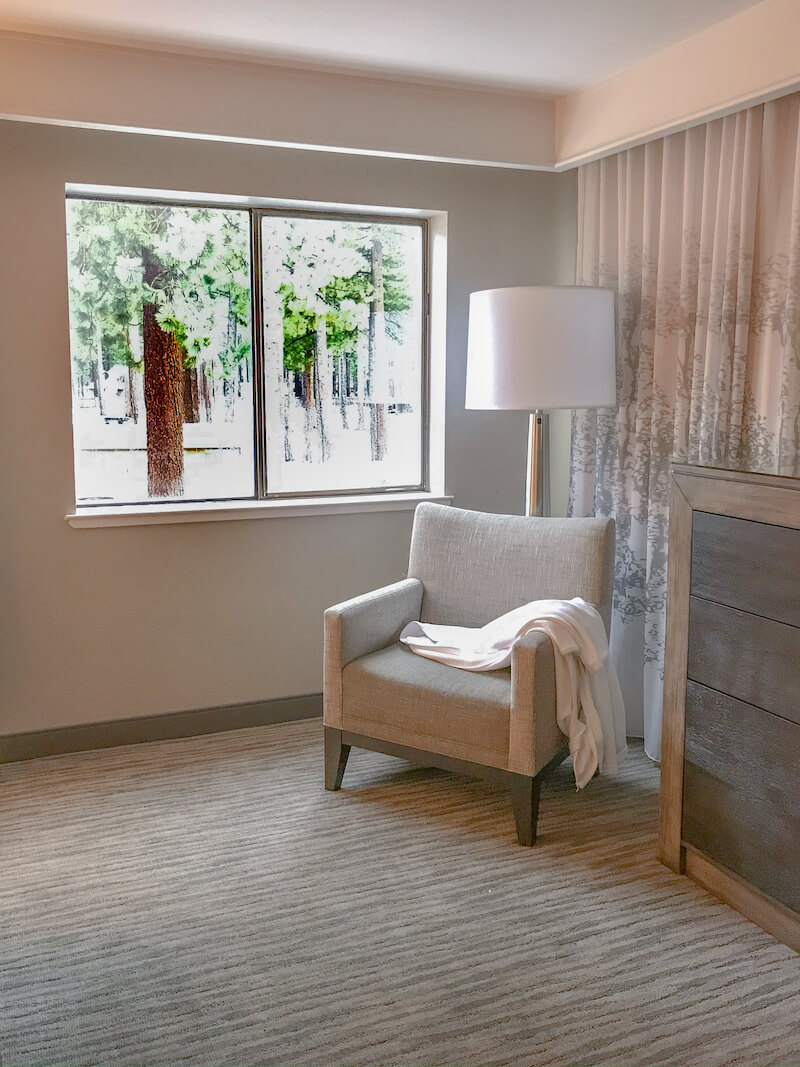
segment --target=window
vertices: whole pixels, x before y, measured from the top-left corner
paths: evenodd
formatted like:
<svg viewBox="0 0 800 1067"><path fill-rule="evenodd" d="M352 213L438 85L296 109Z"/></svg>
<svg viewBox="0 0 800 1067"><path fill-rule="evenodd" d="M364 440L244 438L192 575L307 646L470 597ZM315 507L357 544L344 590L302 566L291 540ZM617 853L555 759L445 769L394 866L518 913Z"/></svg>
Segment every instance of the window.
<svg viewBox="0 0 800 1067"><path fill-rule="evenodd" d="M79 506L247 499L423 489L427 482L427 381L426 332L427 226L424 218L281 211L263 208L68 195L67 222L76 499Z"/></svg>

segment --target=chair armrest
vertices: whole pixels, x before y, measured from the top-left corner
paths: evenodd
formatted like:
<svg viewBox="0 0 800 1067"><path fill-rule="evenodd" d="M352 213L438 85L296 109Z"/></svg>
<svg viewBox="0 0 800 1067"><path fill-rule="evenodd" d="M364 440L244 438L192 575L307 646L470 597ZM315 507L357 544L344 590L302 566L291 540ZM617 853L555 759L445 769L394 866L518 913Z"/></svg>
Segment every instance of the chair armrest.
<svg viewBox="0 0 800 1067"><path fill-rule="evenodd" d="M330 607L324 613L326 656L329 651L335 653L340 669L355 659L386 646L397 640L400 632L407 623L419 617L423 590L422 584L418 579L409 578Z"/></svg>
<svg viewBox="0 0 800 1067"><path fill-rule="evenodd" d="M534 630L524 635L516 641L512 649L512 692L509 737L509 770L528 776L533 776L550 762L569 742L557 725L556 711L555 666L553 645L549 637L541 631Z"/></svg>
<svg viewBox="0 0 800 1067"><path fill-rule="evenodd" d="M328 608L324 614L324 661L323 716L326 725L341 728L341 671L350 662L394 642L405 625L409 622L419 618L423 591L422 582L414 578L409 578Z"/></svg>

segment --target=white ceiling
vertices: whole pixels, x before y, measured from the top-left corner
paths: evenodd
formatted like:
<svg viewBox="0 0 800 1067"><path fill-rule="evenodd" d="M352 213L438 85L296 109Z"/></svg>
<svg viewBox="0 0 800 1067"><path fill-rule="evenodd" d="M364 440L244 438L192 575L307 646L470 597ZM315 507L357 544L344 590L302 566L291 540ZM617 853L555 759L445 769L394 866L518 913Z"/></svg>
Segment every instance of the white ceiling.
<svg viewBox="0 0 800 1067"><path fill-rule="evenodd" d="M558 94L586 87L756 3L752 0L455 0L123 0L0 0L0 29L110 42L227 53L323 69L345 69L384 75Z"/></svg>

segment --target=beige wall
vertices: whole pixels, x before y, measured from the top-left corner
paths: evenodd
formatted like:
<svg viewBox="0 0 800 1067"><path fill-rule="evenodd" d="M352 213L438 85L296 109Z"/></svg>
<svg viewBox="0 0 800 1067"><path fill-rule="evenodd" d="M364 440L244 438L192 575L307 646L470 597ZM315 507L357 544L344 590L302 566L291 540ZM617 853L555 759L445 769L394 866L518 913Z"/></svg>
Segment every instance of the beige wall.
<svg viewBox="0 0 800 1067"><path fill-rule="evenodd" d="M501 285L571 281L574 261L575 176L374 158L15 123L0 123L0 427L2 454L2 663L0 667L0 734L308 693L321 687L321 612L327 604L403 576L412 514L403 512L100 529L72 529L63 518L74 504L73 485L64 210L64 183L91 183L446 210L449 216L447 439L447 488L459 506L518 513L522 507L526 421L524 416L463 411L467 300L470 290Z"/></svg>

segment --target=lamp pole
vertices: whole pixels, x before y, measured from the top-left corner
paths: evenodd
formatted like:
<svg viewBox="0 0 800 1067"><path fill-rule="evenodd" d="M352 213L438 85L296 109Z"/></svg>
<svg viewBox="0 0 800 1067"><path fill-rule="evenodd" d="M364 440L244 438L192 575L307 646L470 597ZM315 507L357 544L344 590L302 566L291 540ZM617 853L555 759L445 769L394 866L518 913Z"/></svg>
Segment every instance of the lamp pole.
<svg viewBox="0 0 800 1067"><path fill-rule="evenodd" d="M526 482L526 513L528 517L549 515L550 509L549 439L549 425L547 412L536 410L529 415L529 425Z"/></svg>

